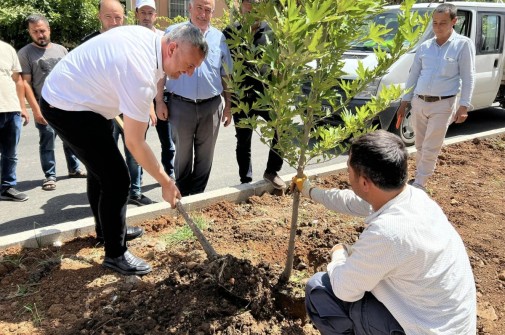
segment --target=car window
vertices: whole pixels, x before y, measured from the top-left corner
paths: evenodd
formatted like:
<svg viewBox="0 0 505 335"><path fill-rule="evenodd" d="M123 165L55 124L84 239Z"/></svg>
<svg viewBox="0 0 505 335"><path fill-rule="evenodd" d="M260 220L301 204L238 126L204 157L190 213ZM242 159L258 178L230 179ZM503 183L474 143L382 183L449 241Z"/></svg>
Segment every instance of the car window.
<svg viewBox="0 0 505 335"><path fill-rule="evenodd" d="M480 53L499 53L501 48L501 42L500 34L502 22L501 23L502 18L499 14L489 14L485 13L480 16L480 26L481 38L479 42L478 47Z"/></svg>
<svg viewBox="0 0 505 335"><path fill-rule="evenodd" d="M385 41L384 45L387 49L388 42L392 41L398 30L399 23L397 17L399 10L397 9L392 9L376 15L370 19L369 23L365 23L363 27L368 27L370 23L374 23L378 25L382 25L386 27L386 28L391 30L383 36ZM357 42L352 45L351 49L358 50L373 51L373 48L378 45L373 41L366 41L364 42ZM432 11L434 8L417 8L412 10L418 12L421 16Z"/></svg>

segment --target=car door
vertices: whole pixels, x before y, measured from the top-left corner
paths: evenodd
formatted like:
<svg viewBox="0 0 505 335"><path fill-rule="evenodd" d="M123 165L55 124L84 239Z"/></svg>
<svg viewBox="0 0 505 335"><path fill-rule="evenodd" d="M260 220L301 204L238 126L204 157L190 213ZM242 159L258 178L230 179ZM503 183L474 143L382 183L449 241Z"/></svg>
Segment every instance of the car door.
<svg viewBox="0 0 505 335"><path fill-rule="evenodd" d="M504 63L503 52L503 43L505 16L503 13L488 11L479 11L477 15L475 43L476 50L475 65L476 70L475 81L475 86L472 99L472 104L475 109L484 108L489 106L493 103L495 99L502 80Z"/></svg>

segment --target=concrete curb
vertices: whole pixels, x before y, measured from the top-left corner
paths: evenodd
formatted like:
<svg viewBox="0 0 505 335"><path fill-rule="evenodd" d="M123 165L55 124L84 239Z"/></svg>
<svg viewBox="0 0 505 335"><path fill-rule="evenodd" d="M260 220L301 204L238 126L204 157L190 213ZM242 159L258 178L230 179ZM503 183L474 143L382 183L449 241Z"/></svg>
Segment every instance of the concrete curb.
<svg viewBox="0 0 505 335"><path fill-rule="evenodd" d="M54 244L60 242L66 242L78 237L83 237L94 233L94 219L90 217L76 221L63 223L52 226L0 237L0 249L16 246L28 248L35 248ZM182 201L188 212L200 209L221 201L227 201L238 203L246 200L251 196L273 191L272 186L263 180L252 184L245 184L232 187L228 187L191 196L185 197ZM177 211L168 207L167 203L158 203L150 205L128 209L127 221L129 225L135 225L146 220L155 218L162 215L177 215ZM495 130L483 132L471 135L464 135L451 138L444 141L444 146L479 138L486 138L496 136L505 133L505 127ZM346 162L325 167L307 170L306 173L309 178L322 177L347 170ZM281 177L287 185L295 174L289 174ZM409 155L416 151L414 147L408 147Z"/></svg>

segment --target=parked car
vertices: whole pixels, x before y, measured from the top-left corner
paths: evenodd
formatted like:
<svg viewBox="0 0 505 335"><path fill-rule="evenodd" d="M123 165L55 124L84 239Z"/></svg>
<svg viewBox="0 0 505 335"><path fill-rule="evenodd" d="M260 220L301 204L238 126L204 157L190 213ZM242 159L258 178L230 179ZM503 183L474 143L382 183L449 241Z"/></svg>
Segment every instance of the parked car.
<svg viewBox="0 0 505 335"><path fill-rule="evenodd" d="M475 64L476 68L475 87L471 103L474 111L497 104L504 106L505 100L504 62L505 3L463 2L452 2L458 9L458 21L454 28L456 32L472 39L476 47L476 53ZM363 105L379 92L382 87L393 84L400 84L404 89L417 47L415 45L411 52L407 53L391 66L385 75L376 79L362 92L352 98L349 107L351 109ZM414 132L410 112L407 111L406 116L402 121L400 127L396 129L396 114L400 101L396 101L378 115L374 121L381 128L398 134L407 145L414 145ZM356 44L344 54L344 70L347 74L342 80L352 80L356 78L355 71L360 59L366 67L374 67L377 63L377 59L373 51L373 45ZM397 15L400 6L387 6L384 12L374 17L374 21L392 29L389 36L393 37L397 27ZM412 9L421 13L429 13L439 4L435 3L414 4ZM434 36L430 22L427 28L417 45ZM342 122L337 112L323 122L331 124L338 124ZM328 103L323 102L323 109L332 113L332 108ZM310 87L304 87L304 91L310 90Z"/></svg>

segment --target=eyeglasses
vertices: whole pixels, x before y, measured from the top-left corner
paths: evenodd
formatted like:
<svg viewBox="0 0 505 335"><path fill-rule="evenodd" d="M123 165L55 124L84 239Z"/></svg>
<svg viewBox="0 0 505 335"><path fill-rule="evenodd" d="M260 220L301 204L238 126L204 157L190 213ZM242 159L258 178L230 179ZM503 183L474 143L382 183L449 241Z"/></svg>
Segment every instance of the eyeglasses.
<svg viewBox="0 0 505 335"><path fill-rule="evenodd" d="M200 5L199 5L195 7L198 12L201 13L205 13L207 16L212 14L214 11L214 9L206 8Z"/></svg>

